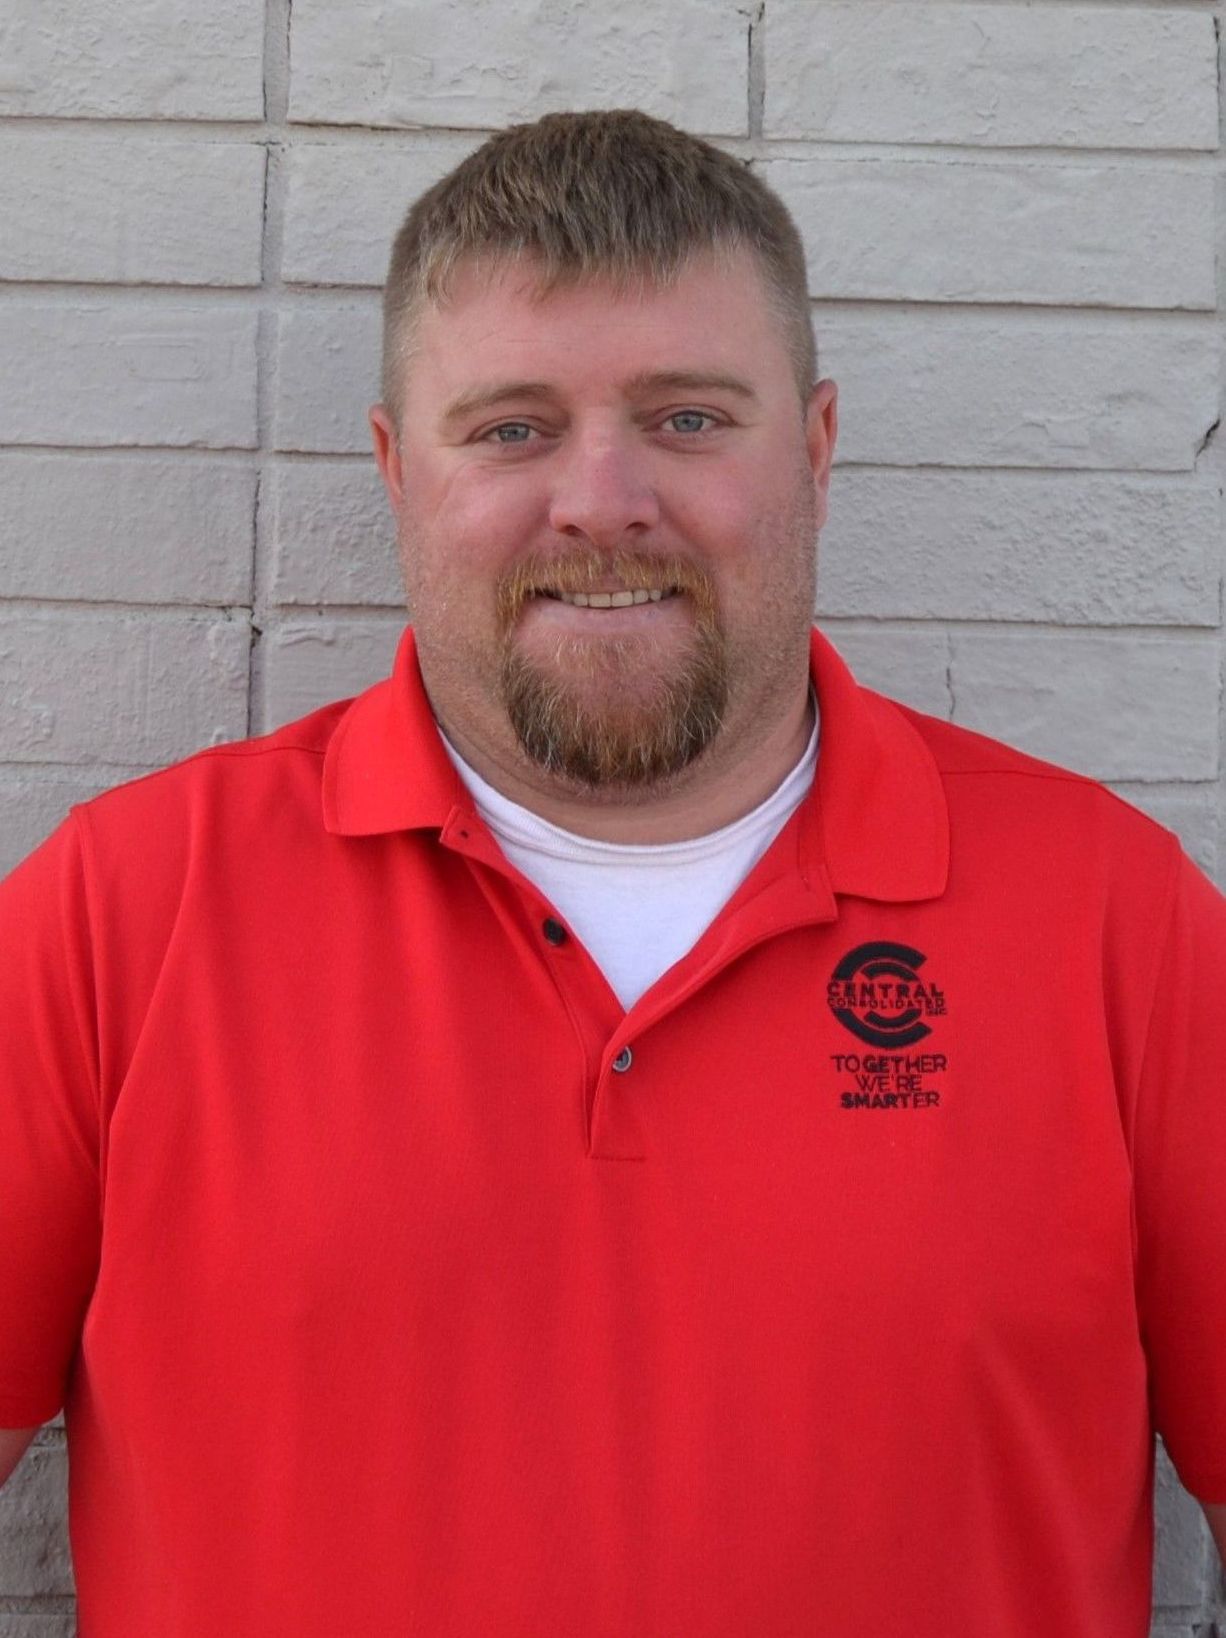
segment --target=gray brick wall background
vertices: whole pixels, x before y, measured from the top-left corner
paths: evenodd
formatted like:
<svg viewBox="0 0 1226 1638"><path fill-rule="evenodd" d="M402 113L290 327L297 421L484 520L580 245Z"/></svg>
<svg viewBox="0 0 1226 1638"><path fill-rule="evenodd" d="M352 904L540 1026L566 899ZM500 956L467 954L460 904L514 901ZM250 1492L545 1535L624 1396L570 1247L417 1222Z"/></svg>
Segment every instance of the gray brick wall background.
<svg viewBox="0 0 1226 1638"><path fill-rule="evenodd" d="M0 871L27 852L77 799L195 748L271 727L384 674L403 621L391 530L368 449L365 408L375 393L379 293L390 236L408 201L498 125L560 107L637 105L716 139L760 168L791 204L806 236L822 366L842 385L842 443L821 559L819 617L864 679L930 711L1096 775L1174 829L1219 881L1222 720L1222 270L1225 170L1220 145L1219 0L1047 0L831 0L346 0L0 0ZM0 1638L65 1638L74 1631L62 1430L45 1429L0 1499ZM1161 1470L1155 1628L1165 1638L1226 1633L1226 1599L1198 1510Z"/></svg>

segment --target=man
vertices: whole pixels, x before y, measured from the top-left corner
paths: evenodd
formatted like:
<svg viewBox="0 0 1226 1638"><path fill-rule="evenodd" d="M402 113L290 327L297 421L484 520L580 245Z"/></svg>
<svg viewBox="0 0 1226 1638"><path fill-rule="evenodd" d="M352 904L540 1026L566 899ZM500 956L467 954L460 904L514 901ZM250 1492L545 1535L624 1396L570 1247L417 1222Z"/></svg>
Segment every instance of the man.
<svg viewBox="0 0 1226 1638"><path fill-rule="evenodd" d="M836 426L834 385L816 378L800 244L783 207L738 161L640 114L554 116L496 136L414 206L395 244L385 299L384 397L370 419L395 517L412 613L391 680L256 741L215 749L86 804L4 884L0 1124L0 1413L14 1461L34 1427L66 1406L81 1629L93 1638L370 1634L853 1638L879 1628L918 1638L1140 1638L1148 1626L1153 1428L1226 1537L1225 1191L1226 1109L1216 1090L1226 1007L1226 907L1168 834L1093 784L861 690L809 620Z"/></svg>

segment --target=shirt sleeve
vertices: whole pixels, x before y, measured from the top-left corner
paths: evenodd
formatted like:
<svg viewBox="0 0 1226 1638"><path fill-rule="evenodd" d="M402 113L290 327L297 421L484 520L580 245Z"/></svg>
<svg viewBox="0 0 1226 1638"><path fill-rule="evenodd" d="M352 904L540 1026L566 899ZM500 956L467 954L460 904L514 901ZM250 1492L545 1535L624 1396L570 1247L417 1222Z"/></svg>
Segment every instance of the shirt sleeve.
<svg viewBox="0 0 1226 1638"><path fill-rule="evenodd" d="M86 887L77 823L70 818L0 884L0 1427L31 1427L52 1418L61 1408L86 1309L96 1278L100 1244L98 1050Z"/></svg>
<svg viewBox="0 0 1226 1638"><path fill-rule="evenodd" d="M1152 1414L1183 1485L1203 1502L1226 1502L1226 898L1180 853L1176 871L1135 1105L1133 1148L1137 1285L1142 1341L1148 1358Z"/></svg>

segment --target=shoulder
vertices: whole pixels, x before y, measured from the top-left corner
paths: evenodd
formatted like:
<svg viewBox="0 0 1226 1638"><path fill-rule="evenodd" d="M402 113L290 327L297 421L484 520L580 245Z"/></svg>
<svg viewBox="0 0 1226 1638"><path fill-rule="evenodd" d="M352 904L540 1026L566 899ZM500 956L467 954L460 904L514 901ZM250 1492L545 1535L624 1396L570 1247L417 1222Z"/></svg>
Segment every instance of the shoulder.
<svg viewBox="0 0 1226 1638"><path fill-rule="evenodd" d="M92 829L126 828L133 820L149 821L161 813L183 813L202 801L224 800L239 803L269 790L319 789L323 762L331 737L352 701L347 699L331 703L268 734L201 749L191 755L162 768L112 787L72 810Z"/></svg>
<svg viewBox="0 0 1226 1638"><path fill-rule="evenodd" d="M1167 873L1181 847L1175 834L1093 778L1028 754L991 737L890 700L890 704L919 735L933 759L946 796L954 845L971 835L998 850L1024 850L1038 868L1046 860L1068 859L1080 862L1121 860L1130 868L1149 866Z"/></svg>
<svg viewBox="0 0 1226 1638"><path fill-rule="evenodd" d="M78 829L86 872L103 892L140 880L152 898L174 899L190 873L203 868L215 877L228 870L244 877L269 855L290 846L298 850L322 835L322 767L330 738L351 702L345 699L328 705L269 734L203 749L169 766L115 786L73 808L68 822Z"/></svg>

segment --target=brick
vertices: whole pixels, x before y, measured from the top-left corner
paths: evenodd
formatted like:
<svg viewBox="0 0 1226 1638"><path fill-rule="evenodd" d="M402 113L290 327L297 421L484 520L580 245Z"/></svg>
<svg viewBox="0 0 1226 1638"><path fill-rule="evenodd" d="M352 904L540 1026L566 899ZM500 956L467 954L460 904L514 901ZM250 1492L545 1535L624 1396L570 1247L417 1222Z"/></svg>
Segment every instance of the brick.
<svg viewBox="0 0 1226 1638"><path fill-rule="evenodd" d="M7 226L0 244L0 279L216 285L260 284L265 148L251 143L188 142L139 138L101 139L95 134L45 134L9 129L0 135L0 213Z"/></svg>
<svg viewBox="0 0 1226 1638"><path fill-rule="evenodd" d="M283 312L278 323L276 383L273 435L276 450L366 453L372 449L367 410L379 397L380 307L377 299L373 297L361 303L341 306L313 304Z"/></svg>
<svg viewBox="0 0 1226 1638"><path fill-rule="evenodd" d="M1104 625L1127 624L1217 626L1220 583L1221 498L1216 484L1159 478L1127 478L1021 472L953 472L842 468L833 477L830 517L819 546L818 607L830 616L1043 621Z"/></svg>
<svg viewBox="0 0 1226 1638"><path fill-rule="evenodd" d="M952 704L947 683L948 647L945 633L932 629L849 626L823 618L820 625L862 684L924 712L948 720Z"/></svg>
<svg viewBox="0 0 1226 1638"><path fill-rule="evenodd" d="M339 619L319 618L309 621L290 621L267 628L257 654L260 706L256 714L260 733L294 720L331 701L352 697L391 672L395 651L407 620Z"/></svg>
<svg viewBox="0 0 1226 1638"><path fill-rule="evenodd" d="M477 144L478 138L446 134L417 133L395 149L371 145L302 143L288 153L282 276L287 283L381 286L386 275L392 240L410 204L464 158Z"/></svg>
<svg viewBox="0 0 1226 1638"><path fill-rule="evenodd" d="M0 574L0 596L203 604L242 603L250 600L256 482L255 468L222 458L121 456L0 451L0 514L5 518L5 549Z"/></svg>
<svg viewBox="0 0 1226 1638"><path fill-rule="evenodd" d="M0 1598L71 1595L74 1589L66 1524L67 1464L64 1450L52 1447L31 1447L0 1493Z"/></svg>
<svg viewBox="0 0 1226 1638"><path fill-rule="evenodd" d="M1138 164L887 160L861 158L827 160L775 159L757 168L789 206L806 241L810 293L816 297L1024 303L1211 310L1216 306L1214 178L1205 172Z"/></svg>
<svg viewBox="0 0 1226 1638"><path fill-rule="evenodd" d="M1215 34L1209 12L1166 7L899 3L816 3L812 0L771 0L767 8L765 134L836 141L1154 149L1215 149L1218 142Z"/></svg>
<svg viewBox="0 0 1226 1638"><path fill-rule="evenodd" d="M394 521L374 461L318 459L275 462L266 476L269 512L270 564L269 600L276 605L401 606L405 600L396 550Z"/></svg>
<svg viewBox="0 0 1226 1638"><path fill-rule="evenodd" d="M1159 1445L1156 1465L1154 1510L1155 1524L1154 1602L1157 1607L1198 1605L1209 1590L1211 1541L1201 1507L1181 1486L1163 1447Z"/></svg>
<svg viewBox="0 0 1226 1638"><path fill-rule="evenodd" d="M823 371L842 384L841 458L864 464L1162 470L1192 469L1202 439L1218 416L1217 336L1199 320L1102 314L1072 320L1062 315L998 313L991 310L897 310L882 306L869 311L818 309L816 326Z"/></svg>
<svg viewBox="0 0 1226 1638"><path fill-rule="evenodd" d="M0 376L0 443L65 445L148 445L253 448L256 444L256 313L234 309L98 302L68 305L13 303L0 312L0 354L6 361Z"/></svg>
<svg viewBox="0 0 1226 1638"><path fill-rule="evenodd" d="M1140 636L1133 634L976 632L964 629L950 632L953 719L1039 757L1103 780L1215 780L1218 774L1219 648L1213 637Z"/></svg>
<svg viewBox="0 0 1226 1638"><path fill-rule="evenodd" d="M205 746L239 738L246 732L249 631L247 619L159 614L128 615L63 610L52 613L0 612L0 760L11 762L97 763L111 761L139 767L158 766Z"/></svg>
<svg viewBox="0 0 1226 1638"><path fill-rule="evenodd" d="M260 119L263 114L263 54L264 8L242 0L126 0L119 6L112 0L11 0L0 23L0 114L220 120Z"/></svg>
<svg viewBox="0 0 1226 1638"><path fill-rule="evenodd" d="M1220 882L1219 855L1220 826L1217 788L1213 785L1159 786L1118 782L1111 786L1123 799L1178 835L1187 854L1213 880Z"/></svg>
<svg viewBox="0 0 1226 1638"><path fill-rule="evenodd" d="M292 10L290 120L311 123L491 129L558 110L634 106L696 131L712 134L746 134L749 8L737 0L626 0L618 6L593 6L585 0L470 0L466 6L440 6L433 0L354 0L342 9L326 0L296 0Z"/></svg>
<svg viewBox="0 0 1226 1638"><path fill-rule="evenodd" d="M138 768L49 769L28 765L19 769L12 767L0 769L0 878L9 872L62 822L73 804L86 801L113 785L146 771Z"/></svg>

